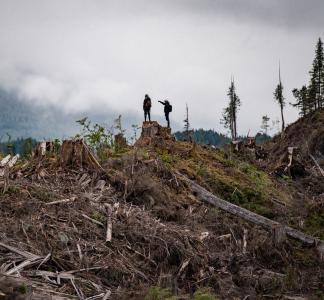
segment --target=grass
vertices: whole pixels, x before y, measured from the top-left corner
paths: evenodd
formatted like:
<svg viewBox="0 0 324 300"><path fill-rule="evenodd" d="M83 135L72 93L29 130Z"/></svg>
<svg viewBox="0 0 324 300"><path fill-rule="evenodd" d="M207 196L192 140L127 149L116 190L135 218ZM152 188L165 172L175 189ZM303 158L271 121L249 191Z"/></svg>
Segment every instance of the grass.
<svg viewBox="0 0 324 300"><path fill-rule="evenodd" d="M267 217L273 218L272 207L273 203L269 199L272 194L276 194L276 191L269 176L252 164L235 159L229 160L223 151L207 150L199 150L199 156L185 159L172 160L172 157L164 157L164 161L168 164L173 166L178 169L184 170L193 177L201 184L208 187L214 194L228 201Z"/></svg>
<svg viewBox="0 0 324 300"><path fill-rule="evenodd" d="M177 300L178 298L172 294L171 290L169 289L163 288L156 286L152 287L151 287L148 292L144 299L145 300Z"/></svg>
<svg viewBox="0 0 324 300"><path fill-rule="evenodd" d="M209 289L205 288L197 290L194 294L194 300L217 300L218 298L212 293L211 293Z"/></svg>
<svg viewBox="0 0 324 300"><path fill-rule="evenodd" d="M159 154L159 156L161 160L165 166L166 168L171 169L175 165L178 160L177 157L174 156L170 154L166 151L161 151Z"/></svg>

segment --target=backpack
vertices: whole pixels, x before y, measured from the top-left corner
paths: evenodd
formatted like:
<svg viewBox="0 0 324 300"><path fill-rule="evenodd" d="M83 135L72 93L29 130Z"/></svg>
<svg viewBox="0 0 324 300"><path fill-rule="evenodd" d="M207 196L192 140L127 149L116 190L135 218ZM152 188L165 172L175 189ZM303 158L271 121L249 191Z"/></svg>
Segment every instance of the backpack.
<svg viewBox="0 0 324 300"><path fill-rule="evenodd" d="M169 104L168 109L169 112L172 112L172 106L173 105Z"/></svg>
<svg viewBox="0 0 324 300"><path fill-rule="evenodd" d="M149 99L145 99L144 103L144 107L147 108L151 108L151 100L148 98Z"/></svg>

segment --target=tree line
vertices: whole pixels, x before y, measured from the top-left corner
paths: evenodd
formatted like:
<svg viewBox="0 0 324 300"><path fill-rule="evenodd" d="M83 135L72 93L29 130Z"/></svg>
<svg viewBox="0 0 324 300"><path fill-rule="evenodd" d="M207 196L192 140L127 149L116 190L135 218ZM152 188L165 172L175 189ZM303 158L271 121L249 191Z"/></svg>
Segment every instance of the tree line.
<svg viewBox="0 0 324 300"><path fill-rule="evenodd" d="M304 116L312 112L324 108L324 64L323 43L320 37L315 48L315 55L310 73L310 80L308 85L304 85L299 89L296 88L292 90L293 95L296 99L296 103L289 103L293 106L299 109L299 115ZM237 93L233 77L227 94L229 98L228 106L224 108L221 123L230 131L232 140L236 140L238 136L237 131L237 118L239 109L241 105L241 101ZM286 104L283 92L284 88L281 80L280 67L279 63L279 80L274 92L274 100L279 104L281 115L281 130L284 131L285 127L284 112L284 108ZM266 135L268 132L270 118L266 115L262 117L262 123L261 128Z"/></svg>

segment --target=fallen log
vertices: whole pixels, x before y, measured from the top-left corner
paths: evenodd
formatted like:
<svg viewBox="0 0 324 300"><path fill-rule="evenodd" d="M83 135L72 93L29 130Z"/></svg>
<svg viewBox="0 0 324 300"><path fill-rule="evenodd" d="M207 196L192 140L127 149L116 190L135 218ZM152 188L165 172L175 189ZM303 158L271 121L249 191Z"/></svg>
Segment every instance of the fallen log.
<svg viewBox="0 0 324 300"><path fill-rule="evenodd" d="M231 203L224 200L214 195L201 186L181 174L179 174L184 181L188 183L190 187L196 196L202 201L217 207L223 210L241 218L252 223L260 226L268 231L272 231L276 228L281 228L287 236L294 239L299 241L308 246L316 247L319 252L320 256L323 257L324 251L324 241L308 235L302 232L290 227L257 214Z"/></svg>
<svg viewBox="0 0 324 300"><path fill-rule="evenodd" d="M324 171L319 164L313 155L309 154L310 158L312 159L319 171L324 178Z"/></svg>

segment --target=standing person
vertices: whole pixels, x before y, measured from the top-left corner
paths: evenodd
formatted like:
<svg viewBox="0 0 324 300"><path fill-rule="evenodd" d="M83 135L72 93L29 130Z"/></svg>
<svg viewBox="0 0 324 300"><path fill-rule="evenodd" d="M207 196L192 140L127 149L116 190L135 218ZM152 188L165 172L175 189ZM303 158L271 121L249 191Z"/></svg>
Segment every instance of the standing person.
<svg viewBox="0 0 324 300"><path fill-rule="evenodd" d="M170 126L169 113L172 112L172 105L168 102L170 101L166 100L164 101L159 101L163 106L164 104L164 110L165 116L167 123L167 127L170 128Z"/></svg>
<svg viewBox="0 0 324 300"><path fill-rule="evenodd" d="M145 123L147 119L148 116L148 118L150 123L151 119L150 112L152 104L151 101L150 97L146 94L145 97L143 104L144 115Z"/></svg>

